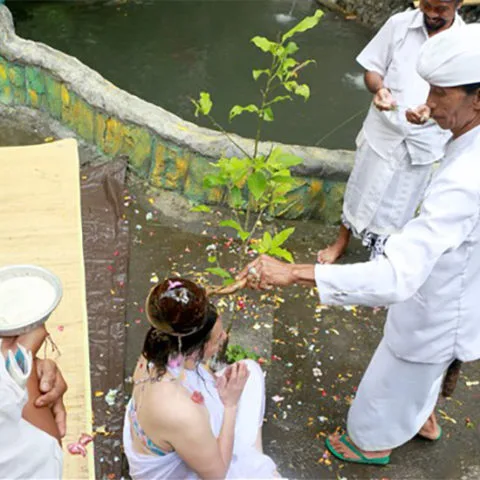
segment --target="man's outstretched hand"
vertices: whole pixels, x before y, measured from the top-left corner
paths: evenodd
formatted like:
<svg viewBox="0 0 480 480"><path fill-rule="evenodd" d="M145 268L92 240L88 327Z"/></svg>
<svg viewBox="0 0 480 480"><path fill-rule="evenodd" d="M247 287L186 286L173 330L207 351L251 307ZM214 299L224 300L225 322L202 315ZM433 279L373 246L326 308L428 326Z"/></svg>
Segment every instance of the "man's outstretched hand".
<svg viewBox="0 0 480 480"><path fill-rule="evenodd" d="M247 280L247 286L253 289L260 290L270 289L274 286L285 286L292 285L294 282L292 265L278 260L266 255L262 255L245 267L236 278L238 280Z"/></svg>

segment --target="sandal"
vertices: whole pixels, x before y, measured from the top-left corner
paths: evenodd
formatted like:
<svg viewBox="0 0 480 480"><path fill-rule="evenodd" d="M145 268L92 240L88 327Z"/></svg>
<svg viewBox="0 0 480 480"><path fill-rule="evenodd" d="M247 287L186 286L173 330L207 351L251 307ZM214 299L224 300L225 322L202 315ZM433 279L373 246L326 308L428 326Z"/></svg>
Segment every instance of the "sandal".
<svg viewBox="0 0 480 480"><path fill-rule="evenodd" d="M328 438L325 441L327 449L337 458L345 462L370 465L379 465L383 466L389 464L390 460L390 455L384 457L374 458L368 458L351 443L347 438L348 438L346 434L343 434L340 438L340 440L348 449L360 458L346 458L343 454L336 451Z"/></svg>
<svg viewBox="0 0 480 480"><path fill-rule="evenodd" d="M443 434L442 426L438 425L439 431L438 436L435 438L431 438L418 434L418 436L422 439L433 442L435 442L441 439Z"/></svg>

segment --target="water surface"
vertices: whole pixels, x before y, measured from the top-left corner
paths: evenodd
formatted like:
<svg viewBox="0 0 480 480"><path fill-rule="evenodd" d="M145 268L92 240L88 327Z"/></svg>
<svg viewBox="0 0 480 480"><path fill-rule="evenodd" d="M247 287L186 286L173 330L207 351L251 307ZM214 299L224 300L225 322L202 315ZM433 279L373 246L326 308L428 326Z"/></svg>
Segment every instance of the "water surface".
<svg viewBox="0 0 480 480"><path fill-rule="evenodd" d="M246 136L254 136L255 128L251 118L238 118L228 125L227 113L232 105L250 103L259 99L258 87L251 77L251 69L269 67L269 58L258 51L249 41L254 35L264 35L272 39L317 8L314 2L300 1L295 4L290 22L287 17L293 6L290 2L257 0L253 1L202 1L165 1L157 0L102 3L10 1L9 5L14 15L17 32L20 36L42 42L76 57L115 84L188 120L196 121L190 100L204 90L210 92L216 105L213 113L228 129ZM310 66L300 79L310 85L312 93L310 101L305 103L300 99L275 109L276 121L266 127L264 138L289 143L312 145L347 119L368 106L370 95L362 89L361 68L355 62L355 57L371 36L371 31L328 11L317 27L295 39L300 47L298 60L316 59L316 66ZM333 148L352 148L362 119L361 115L322 142L322 146Z"/></svg>

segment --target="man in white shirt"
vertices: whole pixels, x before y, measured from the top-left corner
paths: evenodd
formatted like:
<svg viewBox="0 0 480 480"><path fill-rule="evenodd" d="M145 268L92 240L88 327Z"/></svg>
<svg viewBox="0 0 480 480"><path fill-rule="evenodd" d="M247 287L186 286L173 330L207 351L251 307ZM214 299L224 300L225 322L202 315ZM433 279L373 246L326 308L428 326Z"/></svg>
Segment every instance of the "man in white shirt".
<svg viewBox="0 0 480 480"><path fill-rule="evenodd" d="M362 243L371 251L372 255L381 254L386 239L391 234L401 230L413 216L419 204L430 176L432 164L443 156L450 132L441 130L433 121L426 121L426 111L423 105L428 93L428 84L415 72L419 49L430 37L450 28L460 28L465 24L456 12L462 2L458 0L420 0L420 8L393 15L356 59L365 69L365 84L374 97L363 127L356 140L357 148L354 167L346 187L341 226L335 243L317 253L319 263L329 264L335 262L344 252L352 235L362 239ZM406 112L415 119L422 120L415 125L407 121Z"/></svg>
<svg viewBox="0 0 480 480"><path fill-rule="evenodd" d="M390 305L383 337L361 382L348 416L347 435L331 435L326 445L334 455L343 460L358 463L384 465L389 462L391 451L419 434L431 440L440 439L441 432L433 412L445 372L453 360L472 361L480 358L480 324L478 320L480 280L480 26L473 24L456 30L452 29L428 40L420 51L417 71L430 85L427 105L432 117L440 127L452 133L445 155L426 192L419 215L407 223L402 232L391 235L386 242L383 254L368 262L349 265L290 265L265 256L258 258L242 271L238 277L245 280L254 288L268 288L273 285L285 286L296 283L317 286L322 303L333 305Z"/></svg>

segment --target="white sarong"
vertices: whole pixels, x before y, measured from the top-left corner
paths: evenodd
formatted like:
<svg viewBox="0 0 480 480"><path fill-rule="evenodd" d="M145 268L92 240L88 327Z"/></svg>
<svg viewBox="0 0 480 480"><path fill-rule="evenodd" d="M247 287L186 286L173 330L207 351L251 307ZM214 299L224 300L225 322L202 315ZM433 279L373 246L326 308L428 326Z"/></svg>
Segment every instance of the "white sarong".
<svg viewBox="0 0 480 480"><path fill-rule="evenodd" d="M382 339L362 379L348 415L347 426L348 435L359 448L366 451L377 451L393 449L407 442L417 434L433 411L437 402L445 372L452 361L435 364L409 362L396 357L387 345L386 340Z"/></svg>
<svg viewBox="0 0 480 480"><path fill-rule="evenodd" d="M355 236L364 239L369 234L380 236L388 236L401 230L408 221L412 219L421 201L432 172L432 165L412 165L410 155L404 142L397 147L390 158L386 159L379 155L369 144L360 132L354 166L346 187L343 208L343 220L346 227L350 229Z"/></svg>
<svg viewBox="0 0 480 480"><path fill-rule="evenodd" d="M265 405L265 382L262 370L258 364L251 360L246 360L250 373L238 406L234 440L234 447L232 459L226 478L231 479L267 479L278 478L275 464L272 459L259 451L255 446L259 430L263 424ZM127 408L123 434L124 448L129 464L131 477L136 480L198 479L199 478L185 463L176 452L169 453L163 456L147 455L136 452L132 443L131 426ZM203 367L199 365L199 373L194 370L185 370L186 380L182 382L189 390L202 392L206 407L209 413L212 430L215 436L219 435L223 420L223 406L215 387L215 378ZM178 373L169 368L174 376Z"/></svg>
<svg viewBox="0 0 480 480"><path fill-rule="evenodd" d="M28 393L25 386L26 382L30 375L32 366L31 360L23 373L23 382L20 381L20 377L11 375L7 370L4 357L0 353L0 479L16 480L31 479L44 479L53 480L62 478L63 455L60 445L56 439L22 418L22 411L28 399ZM0 348L2 342L0 338Z"/></svg>

